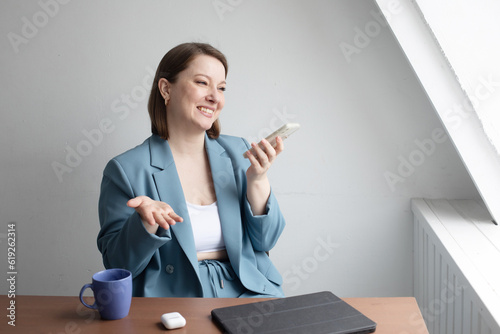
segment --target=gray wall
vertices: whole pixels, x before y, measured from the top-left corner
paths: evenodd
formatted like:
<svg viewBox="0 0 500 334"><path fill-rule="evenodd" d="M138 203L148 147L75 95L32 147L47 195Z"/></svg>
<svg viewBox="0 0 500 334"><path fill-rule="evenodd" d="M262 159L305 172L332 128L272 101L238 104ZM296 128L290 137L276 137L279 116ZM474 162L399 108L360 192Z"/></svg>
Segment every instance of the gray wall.
<svg viewBox="0 0 500 334"><path fill-rule="evenodd" d="M146 105L153 72L165 51L184 41L206 41L223 50L230 62L225 108L221 117L223 132L255 140L286 121L300 122L303 128L286 141L286 150L273 167L270 177L288 225L271 257L285 278L284 289L288 296L327 289L341 296L412 296L412 217L409 204L412 197L479 198L454 148L442 130L434 111L388 28L378 21L373 1L251 1L233 0L203 1L66 1L44 0L0 2L0 31L1 181L0 268L7 274L7 223L16 222L17 294L76 295L83 284L90 281L92 273L104 268L95 242L99 227L96 209L103 167L110 158L142 142L150 133ZM6 280L0 280L0 294L8 293Z"/></svg>

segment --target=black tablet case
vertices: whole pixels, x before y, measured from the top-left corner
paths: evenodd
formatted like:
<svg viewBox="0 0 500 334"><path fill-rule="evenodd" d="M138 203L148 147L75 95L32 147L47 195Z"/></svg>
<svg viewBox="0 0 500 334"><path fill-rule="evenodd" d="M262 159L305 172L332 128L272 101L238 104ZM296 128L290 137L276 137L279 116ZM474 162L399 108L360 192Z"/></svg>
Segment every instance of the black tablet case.
<svg viewBox="0 0 500 334"><path fill-rule="evenodd" d="M214 309L211 313L213 321L226 333L235 334L280 333L295 334L326 334L371 333L375 331L376 324L351 306L330 292L320 292L247 304Z"/></svg>

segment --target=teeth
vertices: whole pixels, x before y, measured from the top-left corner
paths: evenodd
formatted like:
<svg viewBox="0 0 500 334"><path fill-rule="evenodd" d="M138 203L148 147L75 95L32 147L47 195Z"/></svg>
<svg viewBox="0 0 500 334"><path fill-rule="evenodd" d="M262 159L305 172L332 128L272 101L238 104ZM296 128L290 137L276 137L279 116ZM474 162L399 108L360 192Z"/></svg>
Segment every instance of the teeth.
<svg viewBox="0 0 500 334"><path fill-rule="evenodd" d="M203 112L210 114L213 114L214 111L210 109L203 107L199 107L198 109Z"/></svg>
<svg viewBox="0 0 500 334"><path fill-rule="evenodd" d="M213 110L203 107L200 107L200 110L207 113L212 114L213 112Z"/></svg>

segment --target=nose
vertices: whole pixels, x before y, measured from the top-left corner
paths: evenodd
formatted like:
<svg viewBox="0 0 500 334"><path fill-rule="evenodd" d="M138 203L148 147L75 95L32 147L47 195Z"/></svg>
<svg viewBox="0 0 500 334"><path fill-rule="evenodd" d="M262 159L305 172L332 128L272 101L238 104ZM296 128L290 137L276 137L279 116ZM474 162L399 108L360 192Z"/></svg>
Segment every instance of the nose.
<svg viewBox="0 0 500 334"><path fill-rule="evenodd" d="M217 88L212 86L209 91L207 95L206 100L214 104L215 104L219 103L221 99L219 95L219 92Z"/></svg>

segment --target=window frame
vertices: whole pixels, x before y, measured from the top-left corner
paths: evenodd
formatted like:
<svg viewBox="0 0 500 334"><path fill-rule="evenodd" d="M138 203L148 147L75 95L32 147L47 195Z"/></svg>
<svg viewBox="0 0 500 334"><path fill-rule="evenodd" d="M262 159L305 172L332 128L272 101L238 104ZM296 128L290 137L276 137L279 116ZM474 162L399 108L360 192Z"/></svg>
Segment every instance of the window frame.
<svg viewBox="0 0 500 334"><path fill-rule="evenodd" d="M443 126L450 138L494 221L500 221L500 156L493 143L486 133L478 113L478 105L470 94L474 89L465 89L441 47L436 36L421 10L418 3L426 0L374 0L388 22L389 26L428 96ZM394 8L396 5L399 9L397 15L386 9Z"/></svg>

